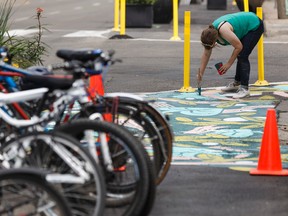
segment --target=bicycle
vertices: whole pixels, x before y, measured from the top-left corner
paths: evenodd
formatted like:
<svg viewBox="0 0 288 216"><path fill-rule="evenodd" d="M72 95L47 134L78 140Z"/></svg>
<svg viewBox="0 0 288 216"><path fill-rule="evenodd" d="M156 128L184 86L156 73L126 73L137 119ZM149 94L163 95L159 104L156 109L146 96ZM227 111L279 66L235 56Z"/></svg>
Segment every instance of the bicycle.
<svg viewBox="0 0 288 216"><path fill-rule="evenodd" d="M142 211L144 204L143 199L149 195L149 205L151 209L155 194L154 174L151 167L148 162L147 154L140 142L118 126L110 123L104 122L95 122L94 125L97 123L97 126L89 129L94 129L100 137L104 135L100 145L101 153L99 156L103 156L105 164L103 167L107 176L108 175L114 177L116 172L120 172L118 170L113 168L116 164L111 164L111 162L118 164L113 160L109 162L109 151L107 155L107 144L103 143L106 139L107 135L103 133L109 133L109 143L114 142L113 148L115 144L122 147L121 151L117 151L116 153L121 156L121 154L125 156L124 165L129 161L128 165L133 164L133 170L129 172L134 172L134 178L136 178L132 183L130 189L129 194L115 191L115 185L113 192L109 192L108 195L113 195L113 197L109 199L115 210L115 205L119 210L123 205L123 196L129 198L129 206L119 214L128 215L138 215ZM62 113L61 110L72 100L79 95L79 91L84 93L83 88L81 84L81 80L76 80L74 83L74 87L66 91L61 91L57 90L58 97L53 108L53 112L46 113L46 116L54 117L54 113ZM29 90L15 93L8 93L6 98L16 98L14 94L23 95L19 98L23 100L25 92L33 92L37 93L37 89L33 90ZM97 156L93 139L92 144L87 142L92 156ZM117 126L120 133L116 134L115 129ZM12 149L16 144L12 145L9 143L9 147ZM106 176L106 184L111 182ZM0 114L6 115L4 111L0 110ZM82 124L90 121L86 118ZM100 128L105 126L106 130ZM38 123L43 121L38 119ZM26 135L23 142L27 139ZM50 91L54 88L52 85ZM41 118L45 119L45 115ZM92 134L88 131L88 135ZM97 161L97 157L93 159ZM27 122L27 119L22 121ZM37 136L40 134L37 131ZM31 99L33 99L29 93ZM74 125L73 121L71 125ZM9 148L5 150L7 152ZM123 162L123 156L122 158L122 164ZM121 132L122 136L119 135ZM17 140L19 143L19 138ZM107 211L106 207L105 211Z"/></svg>
<svg viewBox="0 0 288 216"><path fill-rule="evenodd" d="M98 93L94 91L94 106L89 103L88 107L86 103L85 109L90 111L88 112L84 110L81 115L82 117L86 117L92 114L91 110L104 113L104 120L106 115L105 113L109 113L110 119L106 119L109 121L113 120L113 122L125 126L131 130L130 125L138 125L132 128L133 134L141 140L147 147L152 157L155 167L156 172L158 173L156 183L159 184L165 177L169 169L172 158L172 149L173 135L172 130L167 121L160 113L147 102L137 96L130 94L107 94L107 96L102 96L95 94ZM100 72L98 72L98 77L101 72L103 65L107 67L111 64L113 64L112 55L113 53L104 54L100 49L93 52L93 50L78 51L66 50L58 50L57 55L69 62L70 61L75 61L75 59L83 64L90 61L97 59L96 63L98 68L100 68ZM38 83L42 83L45 79L38 77L37 79L27 76L28 72L20 69L15 69L9 65L3 65L1 67L6 70L19 72L26 75L24 80L29 83L38 87L40 87ZM69 114L73 108L73 104L69 108L67 113L64 119L69 119ZM53 69L65 69L65 66L61 65ZM86 71L91 71L91 67L85 67ZM93 87L90 87L89 93L93 92ZM103 86L100 82L99 86ZM152 153L149 149L153 149ZM81 106L83 107L83 102Z"/></svg>
<svg viewBox="0 0 288 216"><path fill-rule="evenodd" d="M116 93L104 94L104 89L103 78L97 78L95 82L90 82L89 89L91 95L95 101L94 105L86 107L81 111L80 116L85 117L89 116L94 112L99 112L104 114L104 119L107 115L105 113L109 113L107 120L129 128L129 125L138 125L132 129L141 128L142 136L134 132L135 137L136 136L145 144L144 137L150 137L150 142L153 149L153 160L156 172L157 173L156 184L160 184L162 182L169 170L172 159L172 148L174 137L173 132L166 118L147 101L145 101L140 97L136 95L125 93ZM97 48L95 56L92 49L87 50L57 50L56 55L64 60L64 62L75 61L88 61L94 59L98 54L100 57L103 52ZM115 60L113 60L114 51L111 51L106 55L101 58L97 59L97 63L105 66L105 71L104 75L106 74L109 66L113 64ZM102 72L96 76L103 76ZM97 85L98 87L92 86Z"/></svg>
<svg viewBox="0 0 288 216"><path fill-rule="evenodd" d="M106 189L102 171L91 156L80 144L77 140L63 133L53 132L30 132L23 135L16 133L11 134L8 138L9 140L1 144L0 153L1 168L6 169L22 167L35 167L47 170L54 174L51 181L61 192L68 202L74 216L79 213L89 215L102 215L104 210ZM0 92L0 97L1 105L5 104L39 98L49 90L46 88L37 89L12 93L6 94ZM40 122L42 122L47 118L53 117L53 114L39 118L35 116L29 120L19 120L12 117L0 108L0 116L4 121L15 129L19 128L22 130L28 128L24 131L29 131L29 126L34 126Z"/></svg>
<svg viewBox="0 0 288 216"><path fill-rule="evenodd" d="M25 169L21 168L17 169L0 170L0 215L6 216L27 215L33 215L37 216L44 215L67 216L71 216L72 214L67 202L63 197L51 183L49 183L50 174L40 170L30 169Z"/></svg>

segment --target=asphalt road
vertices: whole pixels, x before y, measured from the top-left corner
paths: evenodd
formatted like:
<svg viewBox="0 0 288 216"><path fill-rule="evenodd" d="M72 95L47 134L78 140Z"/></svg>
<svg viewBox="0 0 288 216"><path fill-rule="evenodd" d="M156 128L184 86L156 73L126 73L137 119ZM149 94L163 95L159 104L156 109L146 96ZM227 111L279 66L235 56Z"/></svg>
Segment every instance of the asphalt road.
<svg viewBox="0 0 288 216"><path fill-rule="evenodd" d="M104 50L113 49L116 51L115 57L122 59L123 63L113 66L108 74L106 89L107 92L121 91L132 92L160 91L177 89L182 87L183 83L183 47L184 49L183 41L177 42L169 40L173 35L173 24L154 25L152 29L126 29L126 34L134 38L134 40L111 40L110 37L120 33L111 31L113 27L113 15L114 5L112 0L88 0L84 3L74 0L60 0L50 1L46 0L36 1L29 1L19 0L12 20L11 29L23 29L36 25L36 20L32 18L36 13L36 8L41 6L44 10L42 22L50 32L44 32L44 36L43 41L50 46L49 55L45 57L45 64L50 64L60 61L54 54L58 49L67 48L75 49L78 48L100 48ZM191 52L190 56L191 82L191 86L195 87L195 74L198 67L203 48L199 42L200 34L203 28L215 18L225 13L238 11L237 7L231 5L229 0L228 9L223 11L206 10L206 5L180 5L179 10L179 35L183 40L183 19L184 11L191 10ZM285 37L277 38L265 38L265 79L270 82L282 81L287 79L286 70L288 64L288 60L286 62L288 45ZM219 47L214 50L204 77L203 87L222 86L234 78L235 65L231 67L230 71L225 75L220 77L216 72L214 64L221 61L225 61L229 57L232 49L228 47L223 48ZM258 78L257 65L257 49L255 49L251 55L250 59L251 65L251 78L250 83L256 82ZM27 2L24 5L20 2ZM149 82L149 88L146 87Z"/></svg>
<svg viewBox="0 0 288 216"><path fill-rule="evenodd" d="M112 49L116 50L116 57L122 59L123 63L112 66L106 78L106 92L120 91L125 92L150 92L180 89L183 84L183 41L175 42L169 40L173 33L172 24L160 25L154 25L152 29L126 29L126 34L132 36L135 40L111 40L109 37L119 33L110 31L113 26L113 0L87 0L83 1L71 0L47 0L31 1L17 0L11 29L24 29L35 24L35 19L31 18L36 13L35 9L41 6L44 10L44 17L43 22L50 31L44 34L44 41L51 47L49 56L45 57L45 64L60 62L54 54L60 48L100 48L105 50ZM194 166L173 166L163 183L159 186L155 204L151 215L195 215L199 216L228 215L238 216L242 215L281 216L287 215L288 209L287 177L252 177L246 172L234 171L224 167ZM205 5L181 5L179 11L179 35L183 40L183 13L186 9L191 11L191 86L195 88L195 72L199 65L202 49L199 39L201 30L216 17L225 13L237 11L237 8L231 5L229 0L227 11L207 11ZM286 38L265 38L265 79L271 82L286 81L288 64L287 57L288 44ZM214 64L228 58L231 52L230 48L217 48L213 53L205 75L203 87L223 86L233 78L235 67L231 69L229 73L220 77L214 68ZM250 58L252 68L251 75L251 84L257 80L257 54L255 49Z"/></svg>

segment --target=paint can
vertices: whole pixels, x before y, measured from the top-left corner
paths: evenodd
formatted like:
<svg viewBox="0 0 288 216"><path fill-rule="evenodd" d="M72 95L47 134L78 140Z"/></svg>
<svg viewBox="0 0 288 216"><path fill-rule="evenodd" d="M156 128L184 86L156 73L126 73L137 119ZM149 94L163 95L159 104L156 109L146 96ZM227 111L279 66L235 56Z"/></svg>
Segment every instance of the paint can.
<svg viewBox="0 0 288 216"><path fill-rule="evenodd" d="M215 66L219 74L219 75L223 75L223 72L220 71L220 68L224 65L222 64L224 63L220 62L216 64L215 65Z"/></svg>

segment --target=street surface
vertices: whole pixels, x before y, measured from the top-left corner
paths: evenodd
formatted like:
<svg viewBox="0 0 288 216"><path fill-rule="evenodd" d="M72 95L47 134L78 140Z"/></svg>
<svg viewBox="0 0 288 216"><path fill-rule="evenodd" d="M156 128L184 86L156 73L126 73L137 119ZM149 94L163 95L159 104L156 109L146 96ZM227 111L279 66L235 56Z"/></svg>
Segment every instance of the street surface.
<svg viewBox="0 0 288 216"><path fill-rule="evenodd" d="M33 1L17 0L10 30L19 36L33 37L33 33L26 28L36 25L36 20L32 18L36 13L36 8L41 6L44 10L42 22L51 32L44 32L44 42L50 46L49 55L45 57L45 65L62 61L53 54L59 49L98 48L105 50L113 49L117 52L114 57L122 59L124 63L114 64L108 72L105 83L106 92L124 92L137 93L149 99L156 99L155 106L162 112L169 115L175 136L172 168L163 183L159 186L155 204L151 215L194 215L201 216L226 215L287 216L288 208L288 196L287 177L264 177L250 176L247 170L257 166L258 156L267 109L273 108L283 100L287 100L288 84L277 83L287 81L287 73L288 63L287 58L288 38L284 36L264 38L265 62L265 80L274 84L268 87L251 87L252 98L236 101L231 99L230 95L221 95L218 87L225 85L233 79L235 69L235 65L224 76L219 76L213 64L224 61L229 57L232 49L219 47L214 50L204 78L202 95L200 97L196 92L188 93L182 93L176 92L183 86L183 40L176 42L169 40L173 35L173 24L154 25L152 29L126 29L126 34L134 38L132 40L118 39L108 39L112 36L120 33L112 31L113 23L114 0L88 0L84 1L68 0L45 0ZM232 1L228 0L228 9L223 11L208 11L205 4L191 5L179 5L179 36L183 39L183 15L186 10L191 10L191 86L195 88L196 84L196 74L203 48L199 41L201 31L214 19L226 13L237 12L237 7L232 5ZM250 57L251 67L251 85L258 80L257 63L257 48ZM286 145L281 146L283 163L287 168L288 156L288 150Z"/></svg>
<svg viewBox="0 0 288 216"><path fill-rule="evenodd" d="M123 91L130 92L149 92L170 90L174 90L182 87L183 83L183 42L177 42L169 40L173 35L173 24L156 25L151 29L136 29L126 28L126 34L134 38L134 40L109 40L110 37L120 33L111 31L114 25L113 21L114 1L110 0L87 0L84 4L75 0L60 0L48 1L42 0L38 1L16 0L19 6L16 10L12 20L11 29L24 29L36 25L36 20L32 18L36 13L36 8L41 6L44 10L42 22L50 32L44 32L44 42L50 46L49 54L46 58L45 64L59 62L59 60L54 54L58 49L69 48L101 48L105 50L112 49L116 50L116 57L122 59L123 63L113 66L108 74L106 89L107 92ZM238 11L237 7L228 3L228 7L229 11L220 11L206 10L206 5L181 5L179 11L179 36L183 39L183 18L185 10L191 10L191 86L195 88L196 82L195 74L199 64L200 58L202 54L202 46L199 42L201 31L205 27L216 17L225 13ZM288 78L284 70L288 67L287 54L287 48L288 48L287 37L282 38L269 38L265 39L265 79L270 82L284 81ZM225 85L233 78L234 74L235 66L224 76L220 76L216 73L214 66L215 63L226 60L232 48L220 47L214 50L204 78L203 87L221 86ZM251 83L255 83L258 77L257 66L257 50L256 48L250 58L251 66ZM28 2L25 4L19 4L22 2ZM33 36L33 34L29 34L25 36ZM147 83L149 83L149 87L147 90Z"/></svg>

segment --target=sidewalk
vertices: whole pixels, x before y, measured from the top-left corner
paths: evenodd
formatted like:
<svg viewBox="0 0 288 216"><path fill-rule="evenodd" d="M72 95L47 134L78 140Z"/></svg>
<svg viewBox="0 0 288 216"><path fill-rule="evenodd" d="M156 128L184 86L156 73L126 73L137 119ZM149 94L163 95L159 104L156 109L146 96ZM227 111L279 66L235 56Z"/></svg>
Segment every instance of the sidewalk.
<svg viewBox="0 0 288 216"><path fill-rule="evenodd" d="M277 38L277 39L281 39L288 38L288 19L278 19L278 16L276 0L265 0L262 7L263 9L263 14L265 29L265 39L267 40ZM276 109L278 113L278 127L279 137L281 145L287 145L288 143L288 105L287 100L280 100L280 102L276 107Z"/></svg>
<svg viewBox="0 0 288 216"><path fill-rule="evenodd" d="M288 19L278 19L278 15L276 1L274 0L265 0L262 6L263 11L263 15L266 32L265 31L265 36L269 38L271 37L272 38L276 36L279 37L287 37L288 33Z"/></svg>

